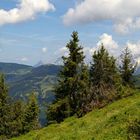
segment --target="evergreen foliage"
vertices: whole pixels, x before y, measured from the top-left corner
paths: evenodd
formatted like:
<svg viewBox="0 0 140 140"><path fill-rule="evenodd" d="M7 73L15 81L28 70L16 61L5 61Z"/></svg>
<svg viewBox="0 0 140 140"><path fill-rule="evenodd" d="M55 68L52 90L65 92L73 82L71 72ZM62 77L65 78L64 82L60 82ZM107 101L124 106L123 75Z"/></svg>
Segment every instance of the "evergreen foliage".
<svg viewBox="0 0 140 140"><path fill-rule="evenodd" d="M31 131L29 130L34 130L38 128L39 128L39 117L38 119L39 113L39 109L38 105L37 100L34 94L31 94L28 100L28 102L26 106L25 111L23 118L23 132L25 133Z"/></svg>
<svg viewBox="0 0 140 140"><path fill-rule="evenodd" d="M5 80L3 75L0 75L0 139L5 139L20 135L29 131L32 130L39 128L38 118L39 114L39 111L37 101L35 96L33 95L29 98L29 102L26 105L21 101L20 100L14 101L9 97L8 93L8 89L6 83L5 85Z"/></svg>
<svg viewBox="0 0 140 140"><path fill-rule="evenodd" d="M108 51L104 48L103 43L99 50L94 52L92 59L93 59L91 64L90 73L90 77L91 91L92 89L91 95L91 99L93 103L93 107L94 106L98 105L97 106L104 101L104 102L107 101L113 100L117 95L117 86L121 85L120 84L120 79L116 65L116 61L114 57L109 55Z"/></svg>
<svg viewBox="0 0 140 140"><path fill-rule="evenodd" d="M128 50L128 46L123 52L121 56L121 61L122 65L120 67L120 71L124 86L125 85L134 86L133 75L136 69L137 64L134 63L132 55L129 49Z"/></svg>
<svg viewBox="0 0 140 140"><path fill-rule="evenodd" d="M10 131L10 120L11 122L10 118L10 114L11 115L9 102L8 99L9 101L8 93L8 89L6 84L5 83L4 76L2 75L0 75L0 135L9 135Z"/></svg>
<svg viewBox="0 0 140 140"><path fill-rule="evenodd" d="M10 137L13 137L18 136L23 133L23 115L25 111L25 109L24 111L25 106L23 102L19 100L15 101L11 104L11 110L10 108L11 112L11 114L10 118L11 116L10 129Z"/></svg>
<svg viewBox="0 0 140 140"><path fill-rule="evenodd" d="M84 101L84 95L85 97L87 93L86 89L88 85L88 74L86 65L84 64L84 60L85 56L83 54L83 49L80 45L79 47L79 41L78 34L77 32L73 32L71 37L73 38L70 41L66 46L69 51L69 55L67 57L63 56L63 60L64 66L62 70L59 75L60 78L57 86L55 90L56 96L56 102L52 105L49 107L48 115L51 116L50 111L53 115L53 113L56 113L57 118L60 118L60 120L57 119L57 122L59 122L63 120L65 118L72 115L76 114L81 116L82 111L81 110L82 105L83 107ZM51 108L55 109L53 110L49 108Z"/></svg>

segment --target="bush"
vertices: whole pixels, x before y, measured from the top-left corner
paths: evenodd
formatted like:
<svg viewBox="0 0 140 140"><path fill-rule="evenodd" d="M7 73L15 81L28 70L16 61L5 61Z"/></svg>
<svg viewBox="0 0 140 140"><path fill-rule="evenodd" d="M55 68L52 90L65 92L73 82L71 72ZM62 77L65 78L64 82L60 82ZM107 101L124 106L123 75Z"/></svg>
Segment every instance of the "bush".
<svg viewBox="0 0 140 140"><path fill-rule="evenodd" d="M137 119L129 123L128 132L128 140L140 140L140 119Z"/></svg>

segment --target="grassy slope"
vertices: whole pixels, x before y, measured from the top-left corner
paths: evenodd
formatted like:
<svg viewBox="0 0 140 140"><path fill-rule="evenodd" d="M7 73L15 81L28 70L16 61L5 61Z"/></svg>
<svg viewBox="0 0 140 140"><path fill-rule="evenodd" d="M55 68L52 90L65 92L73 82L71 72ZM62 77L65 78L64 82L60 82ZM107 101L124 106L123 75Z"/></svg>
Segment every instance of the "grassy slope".
<svg viewBox="0 0 140 140"><path fill-rule="evenodd" d="M98 110L95 110L91 112L82 118L78 119L73 117L67 119L63 122L64 123L51 125L47 127L37 131L33 131L29 133L26 135L21 136L17 138L11 139L14 140L127 140L127 127L130 121L140 117L140 92L137 92L135 95L122 99L111 104L102 109Z"/></svg>

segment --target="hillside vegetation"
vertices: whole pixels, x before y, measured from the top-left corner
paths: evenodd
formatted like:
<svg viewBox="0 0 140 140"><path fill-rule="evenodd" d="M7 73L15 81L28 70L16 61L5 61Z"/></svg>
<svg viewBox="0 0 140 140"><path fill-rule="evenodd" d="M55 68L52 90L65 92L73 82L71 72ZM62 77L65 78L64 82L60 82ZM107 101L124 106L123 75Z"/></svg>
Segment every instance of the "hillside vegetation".
<svg viewBox="0 0 140 140"><path fill-rule="evenodd" d="M26 135L21 136L17 138L13 138L12 140L127 140L129 134L128 133L128 126L136 119L140 118L140 93L138 90L134 95L117 101L101 109L92 111L85 116L79 119L72 117L67 119L63 122L60 124L54 124L40 130L31 132Z"/></svg>
<svg viewBox="0 0 140 140"><path fill-rule="evenodd" d="M51 102L54 98L53 91L52 93L53 88L57 81L57 75L60 70L61 66L55 65L43 65L38 67L34 67L20 64L8 63L0 63L0 72L5 74L6 81L9 88L9 93L14 99L18 99L21 98L22 100L26 100L30 93L31 94L33 91L37 93L39 104L40 104L44 102Z"/></svg>
<svg viewBox="0 0 140 140"><path fill-rule="evenodd" d="M36 91L38 93L43 94L45 95L41 95L40 94L41 98L46 98L46 94L52 91L52 86L56 83L57 79L56 76L58 73L60 69L60 66L52 65L44 65L37 67L37 68L20 65L17 64L16 67L11 73L4 71L4 73L6 76L6 80L9 86L9 91L11 96L15 98L20 98L21 96L22 100L25 96L26 98L26 94L32 92L32 91ZM9 64L10 65L12 70L12 63L11 65ZM1 68L3 68L2 65ZM7 68L8 70L8 65ZM20 69L17 68L19 67ZM20 70L20 74L19 72ZM6 66L5 67L6 69Z"/></svg>
<svg viewBox="0 0 140 140"><path fill-rule="evenodd" d="M8 63L0 62L0 72L5 74L9 76L11 76L11 78L14 78L14 76L21 75L23 75L31 71L33 67L31 66L20 64L12 63Z"/></svg>
<svg viewBox="0 0 140 140"><path fill-rule="evenodd" d="M10 96L16 100L17 99L27 100L28 98L31 94L34 91L37 96L38 102L41 110L40 113L40 121L41 125L44 125L46 121L46 114L45 116L46 105L44 108L44 104L52 102L54 99L54 95L53 90L54 86L57 82L57 75L60 70L61 66L51 64L49 65L43 65L36 67L34 67L26 65L11 63L0 63L0 72L5 74L6 82L8 86Z"/></svg>

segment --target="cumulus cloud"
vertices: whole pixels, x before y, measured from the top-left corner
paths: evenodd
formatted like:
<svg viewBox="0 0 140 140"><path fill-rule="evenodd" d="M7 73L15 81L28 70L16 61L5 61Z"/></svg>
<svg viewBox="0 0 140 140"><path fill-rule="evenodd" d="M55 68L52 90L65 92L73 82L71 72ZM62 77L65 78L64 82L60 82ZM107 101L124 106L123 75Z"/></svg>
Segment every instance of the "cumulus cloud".
<svg viewBox="0 0 140 140"><path fill-rule="evenodd" d="M120 49L118 43L117 42L113 40L112 36L105 33L103 34L99 37L99 42L97 44L98 49L101 45L102 43L104 46L109 52L110 53L113 55L117 56L118 54L119 52L120 54L119 49Z"/></svg>
<svg viewBox="0 0 140 140"><path fill-rule="evenodd" d="M80 23L80 24L92 22L102 21L111 20L114 24L115 30L120 33L128 33L131 29L135 29L140 28L140 10L139 6L140 4L140 0L135 0L131 1L125 0L84 0L79 3L73 8L70 8L67 12L63 17L63 21L65 25L70 25Z"/></svg>
<svg viewBox="0 0 140 140"><path fill-rule="evenodd" d="M86 55L88 58L88 60L90 56L91 57L93 55L94 51L98 50L102 44L103 44L106 49L108 50L111 55L118 56L120 53L120 48L118 44L115 40L113 40L112 36L106 33L103 33L99 38L99 40L96 45L93 45L93 48L88 47L84 47L83 50Z"/></svg>
<svg viewBox="0 0 140 140"><path fill-rule="evenodd" d="M62 57L60 56L67 56L68 54L69 53L67 48L65 47L60 48L57 52L55 52L58 56Z"/></svg>
<svg viewBox="0 0 140 140"><path fill-rule="evenodd" d="M132 54L139 55L140 55L140 42L136 43L132 43L129 41L127 42L127 46L131 51L132 52L134 53Z"/></svg>
<svg viewBox="0 0 140 140"><path fill-rule="evenodd" d="M127 46L134 56L135 62L136 60L139 66L140 64L140 42L135 43L127 42L126 46Z"/></svg>
<svg viewBox="0 0 140 140"><path fill-rule="evenodd" d="M45 48L42 48L42 52L45 53L47 52L47 48L43 47Z"/></svg>
<svg viewBox="0 0 140 140"><path fill-rule="evenodd" d="M47 0L22 0L18 1L21 2L16 6L18 7L8 10L0 9L0 25L2 25L10 23L13 24L11 23L16 23L28 20L34 19L35 17L38 13L47 12L50 10L54 10L55 9L53 5Z"/></svg>

